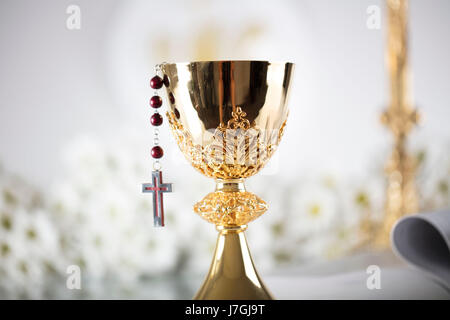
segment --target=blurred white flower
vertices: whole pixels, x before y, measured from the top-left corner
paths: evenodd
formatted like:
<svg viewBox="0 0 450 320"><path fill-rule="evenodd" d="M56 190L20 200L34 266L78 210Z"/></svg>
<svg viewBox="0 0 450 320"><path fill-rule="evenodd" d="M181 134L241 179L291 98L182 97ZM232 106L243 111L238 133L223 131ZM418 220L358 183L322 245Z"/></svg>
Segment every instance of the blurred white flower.
<svg viewBox="0 0 450 320"><path fill-rule="evenodd" d="M288 225L290 232L294 233L301 237L308 236L322 232L326 232L338 219L338 201L337 196L332 185L330 185L325 181L314 181L310 183L303 184L292 190L291 205L291 209Z"/></svg>
<svg viewBox="0 0 450 320"><path fill-rule="evenodd" d="M385 182L381 171L380 174L369 176L355 180L348 179L345 184L339 186L338 193L342 203L340 217L342 224L348 228L357 228L363 219L369 219L377 221L382 217L383 211L385 192Z"/></svg>
<svg viewBox="0 0 450 320"><path fill-rule="evenodd" d="M148 178L150 170L142 165L142 160L132 155L140 153L135 148L146 144L135 144L136 138L133 132L127 132L112 142L93 137L84 137L72 144L64 153L68 170L66 178L55 186L51 200L61 231L66 254L71 264L79 264L88 277L95 279L105 279L110 278L126 283L137 281L141 276L169 273L173 271L178 261L178 257L176 233L170 230L153 228L152 215L152 197L147 194L142 194L140 184Z"/></svg>
<svg viewBox="0 0 450 320"><path fill-rule="evenodd" d="M331 232L327 232L323 234L314 236L307 238L301 247L301 256L302 260L310 262L316 260L330 260L345 255L351 247L356 243L347 238L350 234L345 234L343 230L332 230Z"/></svg>
<svg viewBox="0 0 450 320"><path fill-rule="evenodd" d="M181 179L177 181L176 185L170 201L165 202L166 210L170 225L168 227L169 231L176 234L177 240L177 249L180 255L180 265L176 267L181 271L194 272L198 274L204 274L208 269L213 257L214 249L217 236L217 232L214 225L208 223L193 211L193 205L200 200L210 192L214 190L214 185L213 181L202 176L191 168L187 168L194 173L189 179Z"/></svg>
<svg viewBox="0 0 450 320"><path fill-rule="evenodd" d="M288 199L289 199L288 186L284 185L275 179L271 179L270 188L268 188L266 183L270 178L266 176L256 176L247 182L247 190L255 194L268 203L268 209L266 213L249 224L247 234L249 246L255 262L260 270L265 271L271 271L279 265L291 260L295 253L295 248L291 243L287 248L284 239L289 238L287 227ZM286 249L286 254L278 255L281 246Z"/></svg>
<svg viewBox="0 0 450 320"><path fill-rule="evenodd" d="M419 191L421 199L421 207L426 211L430 210L450 208L450 154L448 151L450 149L448 144L442 144L434 150L430 148L428 151L422 150L417 153L417 157L421 165L417 178L419 187Z"/></svg>
<svg viewBox="0 0 450 320"><path fill-rule="evenodd" d="M62 265L58 234L48 214L40 210L35 210L28 212L22 209L18 209L12 213L0 212L0 218L1 222L0 229L0 256L1 260L0 267L0 288L7 292L8 298L43 298L47 286L46 281L49 272L57 272Z"/></svg>

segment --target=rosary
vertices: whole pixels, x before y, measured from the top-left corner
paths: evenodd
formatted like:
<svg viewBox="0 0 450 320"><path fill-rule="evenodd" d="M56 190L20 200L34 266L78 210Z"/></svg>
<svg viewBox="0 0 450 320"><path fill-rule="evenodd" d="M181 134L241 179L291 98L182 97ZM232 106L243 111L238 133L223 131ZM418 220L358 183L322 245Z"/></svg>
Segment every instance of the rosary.
<svg viewBox="0 0 450 320"><path fill-rule="evenodd" d="M155 66L155 71L156 75L150 80L150 87L155 90L153 95L150 100L150 106L153 108L154 112L150 118L150 122L154 129L153 134L153 146L151 150L151 156L153 159L152 182L143 184L142 187L142 192L147 193L153 193L153 205L154 227L164 227L164 222L163 192L172 192L172 183L163 183L160 159L162 158L164 154L163 150L159 144L159 127L163 122L163 117L157 110L162 106L163 102L162 98L158 94L157 90L162 88L163 85L167 87L169 83L166 74L162 78L161 65L159 64Z"/></svg>

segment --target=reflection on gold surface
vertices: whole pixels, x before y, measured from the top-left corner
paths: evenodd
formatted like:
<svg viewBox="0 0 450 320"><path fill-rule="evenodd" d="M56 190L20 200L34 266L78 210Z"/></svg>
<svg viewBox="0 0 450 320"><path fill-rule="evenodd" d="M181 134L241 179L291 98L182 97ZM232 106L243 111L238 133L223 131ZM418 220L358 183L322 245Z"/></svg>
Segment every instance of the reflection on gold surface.
<svg viewBox="0 0 450 320"><path fill-rule="evenodd" d="M192 136L193 143L197 145L203 145L211 139L216 129L224 127L233 117L233 112L237 113L237 108L246 113L245 117L256 129L269 133L280 129L287 117L288 111L286 103L293 67L292 63L271 63L263 61L219 61L215 62L203 62L168 64L162 66L163 71L170 79L168 93L173 95L174 99L170 106L171 111L177 114L176 109L180 115L177 119ZM269 144L267 140L262 142Z"/></svg>
<svg viewBox="0 0 450 320"><path fill-rule="evenodd" d="M246 226L232 228L222 228L218 227L219 235L217 241L213 260L207 277L204 283L197 293L194 299L207 299L211 300L220 299L229 299L244 300L248 299L257 300L263 300L274 299L269 290L265 287L255 269L248 247L244 231Z"/></svg>
<svg viewBox="0 0 450 320"><path fill-rule="evenodd" d="M254 175L266 164L277 148L283 134L288 114L287 100L293 67L293 63L260 61L205 61L162 65L162 70L169 80L167 90L170 102L170 109L167 114L170 126L179 147L192 166L205 175L216 180L216 190L208 195L194 206L194 211L220 229L214 261L204 284L196 297L203 299L267 299L272 297L265 288L254 268L243 233L247 224L262 214L267 210L267 204L257 196L245 190L243 179Z"/></svg>

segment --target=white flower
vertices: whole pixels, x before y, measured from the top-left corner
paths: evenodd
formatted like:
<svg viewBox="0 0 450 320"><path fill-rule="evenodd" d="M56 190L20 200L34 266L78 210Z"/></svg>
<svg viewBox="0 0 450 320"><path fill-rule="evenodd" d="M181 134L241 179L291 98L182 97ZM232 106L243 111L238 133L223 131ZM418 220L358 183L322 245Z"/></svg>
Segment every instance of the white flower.
<svg viewBox="0 0 450 320"><path fill-rule="evenodd" d="M247 234L250 251L255 261L256 267L263 272L269 272L275 269L279 264L291 259L295 253L290 248L294 245L285 241L289 237L287 225L289 189L289 185L284 185L276 180L266 176L254 176L247 184L247 191L254 193L268 204L268 211L249 224ZM270 181L270 186L269 188L266 181ZM286 254L281 254L280 251L285 251ZM284 247L286 250L281 250L280 247Z"/></svg>
<svg viewBox="0 0 450 320"><path fill-rule="evenodd" d="M65 152L68 170L66 178L55 185L51 200L54 213L63 234L66 255L70 264L80 264L82 269L93 282L99 279L113 279L118 282L129 283L138 280L140 276L161 274L173 271L178 259L176 234L168 229L154 229L152 219L152 197L148 194L142 194L140 184L148 178L150 170L142 165L142 159L134 155L140 153L134 148L146 145L137 143L133 132L127 132L113 142L90 137L83 137L68 148Z"/></svg>
<svg viewBox="0 0 450 320"><path fill-rule="evenodd" d="M345 244L349 243L335 230L322 234L318 234L307 238L301 247L301 257L303 261L310 262L316 260L329 260L341 256L350 248Z"/></svg>
<svg viewBox="0 0 450 320"><path fill-rule="evenodd" d="M339 196L342 201L342 213L341 218L342 226L349 228L357 228L360 223L365 219L369 219L375 222L382 217L385 195L385 180L383 175L374 175L358 179L357 181L348 179L345 185L340 186L339 191Z"/></svg>
<svg viewBox="0 0 450 320"><path fill-rule="evenodd" d="M448 144L439 146L438 150L434 150L430 148L429 152L425 153L421 156L422 160L420 171L418 173L417 181L421 199L421 207L425 210L436 210L448 208L450 207L450 153L446 152L449 150Z"/></svg>
<svg viewBox="0 0 450 320"><path fill-rule="evenodd" d="M193 211L194 204L199 201L210 192L214 191L214 183L212 179L208 179L202 176L192 168L189 168L190 172L186 174L179 179L174 179L174 193L170 195L170 201L165 202L167 221L167 229L174 233L177 239L177 249L180 254L179 271L184 272L193 272L198 274L202 274L206 273L213 258L214 249L217 238L217 233L215 226L205 221Z"/></svg>
<svg viewBox="0 0 450 320"><path fill-rule="evenodd" d="M11 214L4 212L0 213L1 226L0 229L0 255L2 263L0 265L0 272L2 276L0 279L0 287L3 287L9 297L42 298L44 294L46 286L46 278L50 270L57 272L60 268L62 264L60 259L61 255L58 238L58 234L47 213L41 210L36 210L28 212L22 209L18 209Z"/></svg>
<svg viewBox="0 0 450 320"><path fill-rule="evenodd" d="M300 237L307 236L321 232L326 232L338 219L338 200L332 187L323 182L318 182L306 183L293 190L291 201L291 210L289 218L289 229Z"/></svg>

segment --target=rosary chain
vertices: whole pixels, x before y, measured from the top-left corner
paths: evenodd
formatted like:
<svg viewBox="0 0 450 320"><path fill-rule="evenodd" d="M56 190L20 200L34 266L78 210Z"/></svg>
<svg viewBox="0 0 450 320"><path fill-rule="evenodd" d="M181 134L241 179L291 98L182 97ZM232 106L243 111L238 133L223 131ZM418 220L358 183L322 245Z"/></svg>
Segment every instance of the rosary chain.
<svg viewBox="0 0 450 320"><path fill-rule="evenodd" d="M155 146L159 146L160 140L159 135L160 133L159 128L154 127L153 134L153 145ZM154 69L155 71L155 75L162 77L162 67L165 63L166 62L162 62L164 63L156 64ZM160 160L161 159L153 159L153 170L159 171L162 167ZM158 92L155 88L154 92L154 96L159 96ZM159 113L158 109L155 109L154 112L155 114Z"/></svg>

